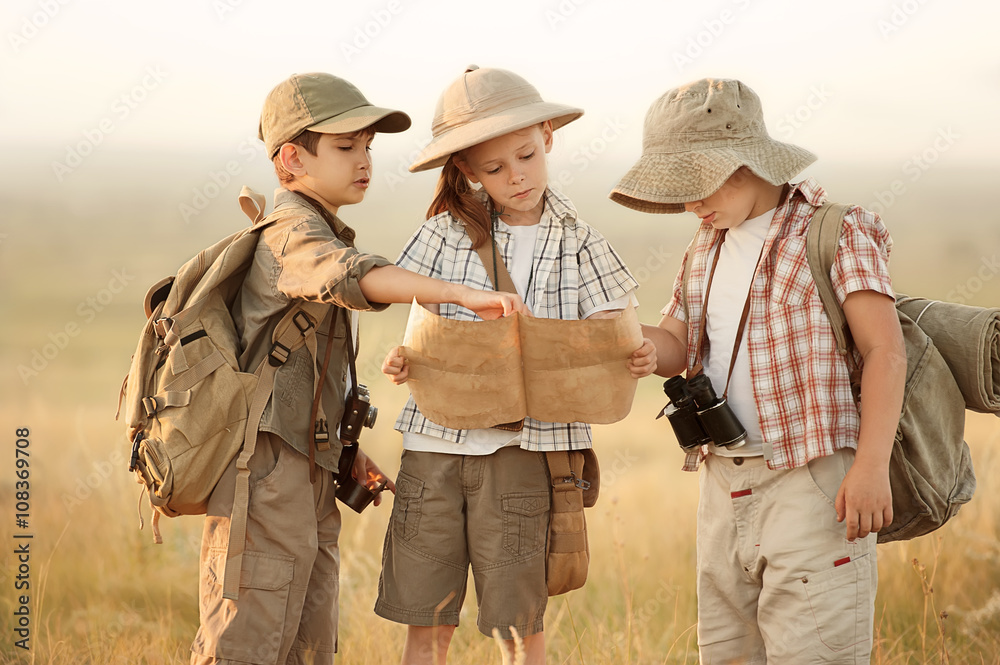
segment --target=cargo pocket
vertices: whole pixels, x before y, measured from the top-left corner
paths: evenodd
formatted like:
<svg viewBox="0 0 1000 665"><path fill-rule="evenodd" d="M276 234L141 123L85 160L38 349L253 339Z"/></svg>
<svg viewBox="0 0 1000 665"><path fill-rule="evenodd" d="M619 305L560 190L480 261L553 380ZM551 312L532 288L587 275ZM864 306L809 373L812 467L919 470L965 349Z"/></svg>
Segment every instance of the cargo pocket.
<svg viewBox="0 0 1000 665"><path fill-rule="evenodd" d="M421 514L421 500L424 483L416 478L400 471L397 478L392 514L392 527L394 536L410 541L417 533Z"/></svg>
<svg viewBox="0 0 1000 665"><path fill-rule="evenodd" d="M871 559L869 555L863 554L842 565L804 577L802 581L819 641L832 652L841 652L856 646L870 643L872 636L871 618L873 606L871 594Z"/></svg>
<svg viewBox="0 0 1000 665"><path fill-rule="evenodd" d="M513 493L502 495L503 527L503 546L508 553L514 556L526 555L541 550L544 546L547 527L549 506L549 492Z"/></svg>
<svg viewBox="0 0 1000 665"><path fill-rule="evenodd" d="M225 549L212 550L204 575L201 602L202 623L192 646L193 651L205 656L254 663L277 663L283 636L289 594L294 571L294 557L248 551L243 554L240 582L239 601L222 599L222 586L226 561Z"/></svg>

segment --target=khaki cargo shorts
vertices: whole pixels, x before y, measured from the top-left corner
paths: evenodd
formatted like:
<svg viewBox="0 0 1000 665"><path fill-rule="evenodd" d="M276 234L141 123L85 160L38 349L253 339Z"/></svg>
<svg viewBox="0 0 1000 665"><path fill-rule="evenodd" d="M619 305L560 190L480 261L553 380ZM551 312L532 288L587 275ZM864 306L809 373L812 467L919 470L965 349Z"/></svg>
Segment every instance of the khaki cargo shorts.
<svg viewBox="0 0 1000 665"><path fill-rule="evenodd" d="M545 552L550 502L548 474L544 454L509 446L490 455L480 456L404 451L383 552L383 566L375 612L386 619L414 626L458 625L471 563L479 607L478 628L488 637L496 627L504 639L511 639L511 625L523 636L542 632L546 605Z"/></svg>

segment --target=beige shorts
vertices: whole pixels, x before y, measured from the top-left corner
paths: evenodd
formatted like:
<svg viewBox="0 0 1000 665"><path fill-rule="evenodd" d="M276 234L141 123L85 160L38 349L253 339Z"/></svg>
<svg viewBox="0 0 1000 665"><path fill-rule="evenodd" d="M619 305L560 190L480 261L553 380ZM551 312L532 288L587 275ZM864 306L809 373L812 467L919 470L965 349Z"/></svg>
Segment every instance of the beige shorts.
<svg viewBox="0 0 1000 665"><path fill-rule="evenodd" d="M236 477L235 459L229 467L210 498L203 533L200 567L200 627L192 646L191 665L245 663L257 665L290 664L332 665L336 648L339 582L339 534L342 522L335 499L335 480L332 472L320 468L316 484L310 484L308 459L275 434L259 432L255 451L249 463L251 474L246 542L238 601L222 598L222 574L225 566Z"/></svg>
<svg viewBox="0 0 1000 665"><path fill-rule="evenodd" d="M548 475L544 454L507 446L490 455L473 456L404 451L383 552L383 566L375 612L386 619L415 626L457 625L467 586L468 570L471 563L479 607L478 628L488 636L495 627L505 639L511 639L511 625L523 636L542 632L546 605L545 556L550 501Z"/></svg>
<svg viewBox="0 0 1000 665"><path fill-rule="evenodd" d="M761 457L740 459L709 455L701 472L698 517L698 637L701 663L706 665L737 662L742 664L795 665L806 663L868 664L870 659L877 574L875 533L852 543L846 540L846 524L837 522L834 501L840 485L855 456L853 449L844 449L791 470L771 471Z"/></svg>

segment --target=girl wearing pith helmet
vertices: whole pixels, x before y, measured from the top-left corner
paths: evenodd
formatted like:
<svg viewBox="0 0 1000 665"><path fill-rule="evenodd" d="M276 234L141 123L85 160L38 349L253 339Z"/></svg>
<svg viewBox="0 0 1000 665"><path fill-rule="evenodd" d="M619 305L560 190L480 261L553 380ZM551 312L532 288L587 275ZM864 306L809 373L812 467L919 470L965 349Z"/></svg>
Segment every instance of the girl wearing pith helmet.
<svg viewBox="0 0 1000 665"><path fill-rule="evenodd" d="M487 429L457 430L438 425L422 415L411 397L395 424L403 436L403 452L393 512L386 537L376 614L409 626L402 661L406 663L443 663L465 598L468 569L471 563L479 606L478 627L487 636L497 630L507 646L506 660L513 654L513 628L524 640L527 664L544 663L543 617L546 605L545 548L550 503L545 451L589 449L592 435L586 423L546 423L527 418L522 423ZM638 304L633 293L638 285L620 258L602 235L581 220L569 198L548 186L546 155L552 148L552 132L583 115L580 109L543 101L535 87L511 71L471 67L446 89L437 104L430 143L409 168L414 172L443 167L428 217L404 248L396 264L424 274L485 290L494 288L497 272L492 259L481 259L477 249L486 245L507 268L519 293L536 317L565 319L608 318ZM649 340L627 361L633 377L647 376L655 367L655 354ZM382 369L396 385L406 381L409 369L397 348L387 356ZM461 307L444 304L437 313L450 319L474 321L477 315Z"/></svg>

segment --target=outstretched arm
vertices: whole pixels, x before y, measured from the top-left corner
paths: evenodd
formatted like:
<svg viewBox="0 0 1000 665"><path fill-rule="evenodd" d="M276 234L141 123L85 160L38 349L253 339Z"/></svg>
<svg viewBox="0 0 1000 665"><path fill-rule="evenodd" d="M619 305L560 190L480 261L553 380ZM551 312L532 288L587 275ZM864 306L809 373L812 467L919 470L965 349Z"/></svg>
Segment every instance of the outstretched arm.
<svg viewBox="0 0 1000 665"><path fill-rule="evenodd" d="M519 295L509 293L477 290L464 285L451 283L429 277L395 266L382 266L370 269L358 282L366 299L372 302L385 303L409 303L415 298L420 303L454 303L473 311L484 320L495 319L515 312L531 315Z"/></svg>
<svg viewBox="0 0 1000 665"><path fill-rule="evenodd" d="M907 364L902 335L893 299L881 293L865 290L850 293L845 300L843 309L856 346L864 361L861 383L861 416L859 437L855 459L838 492L835 504L839 521L846 521L846 536L848 540L866 536L890 524L893 518L891 490L889 485L888 466L901 409Z"/></svg>

